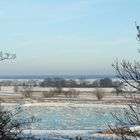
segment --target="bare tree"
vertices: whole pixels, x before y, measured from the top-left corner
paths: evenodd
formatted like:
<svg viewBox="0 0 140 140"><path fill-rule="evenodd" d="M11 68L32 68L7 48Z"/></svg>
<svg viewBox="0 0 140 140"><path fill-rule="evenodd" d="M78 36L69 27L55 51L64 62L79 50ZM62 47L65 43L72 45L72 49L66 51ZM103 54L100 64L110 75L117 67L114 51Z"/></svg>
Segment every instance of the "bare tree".
<svg viewBox="0 0 140 140"><path fill-rule="evenodd" d="M115 69L117 73L119 78L126 84L125 86L125 90L124 97L127 98L128 103L124 104L126 105L126 107L123 111L123 114L120 115L116 112L112 113L113 118L116 120L116 124L114 126L110 125L109 126L110 130L118 136L119 136L123 139L138 139L138 136L140 139L140 100L139 95L136 94L139 93L140 89L139 85L140 83L140 65L138 62L133 64L127 61L123 60L120 64L117 60L113 66ZM137 93L132 92L132 89L129 89L128 86L133 88L133 90L137 90ZM130 94L127 94L128 93Z"/></svg>
<svg viewBox="0 0 140 140"><path fill-rule="evenodd" d="M117 96L122 93L123 93L123 86L124 86L123 82L117 81L116 80L113 84L114 89L115 88Z"/></svg>
<svg viewBox="0 0 140 140"><path fill-rule="evenodd" d="M0 61L2 61L11 59L15 59L16 58L16 54L6 53L2 52L1 50L0 52ZM0 83L0 91L1 89L2 83Z"/></svg>
<svg viewBox="0 0 140 140"><path fill-rule="evenodd" d="M126 107L123 111L121 115L117 114L119 113L117 112L112 113L112 115L116 121L116 124L114 125L110 125L109 123L109 127L112 133L114 133L122 139L139 139L140 137L140 101L139 94L136 94L139 93L140 93L140 64L138 61L134 61L134 63L124 60L120 63L119 63L117 59L113 65L113 66L115 69L119 78L124 82L126 86L125 87L129 93L129 97L128 99L128 95L125 95L126 99L127 97L128 103L124 105L126 105ZM138 31L137 39L140 41L140 30L139 26L136 26L136 27ZM137 91L138 92L136 93L132 92L131 91L128 87L128 86L132 88Z"/></svg>
<svg viewBox="0 0 140 140"><path fill-rule="evenodd" d="M7 110L2 107L0 103L0 140L33 140L34 138L34 137L29 135L25 135L23 132L24 129L29 128L31 124L37 121L33 116L27 119L28 118L22 118L21 116L19 120L19 117L23 111L21 107L16 108L11 110ZM15 59L16 57L16 55L14 54L0 52L0 61L3 61L9 59Z"/></svg>
<svg viewBox="0 0 140 140"><path fill-rule="evenodd" d="M15 59L16 58L16 54L7 53L3 53L1 50L0 55L0 61L1 61L9 59Z"/></svg>
<svg viewBox="0 0 140 140"><path fill-rule="evenodd" d="M116 124L114 125L109 124L109 127L112 133L116 134L117 136L124 140L129 139L136 139L136 140L140 138L140 106L138 106L140 103L136 98L134 101L133 99L133 102L128 101L130 102L127 105L126 103L126 108L124 108L122 113L121 114L117 112L112 112L112 115L115 120L116 120Z"/></svg>

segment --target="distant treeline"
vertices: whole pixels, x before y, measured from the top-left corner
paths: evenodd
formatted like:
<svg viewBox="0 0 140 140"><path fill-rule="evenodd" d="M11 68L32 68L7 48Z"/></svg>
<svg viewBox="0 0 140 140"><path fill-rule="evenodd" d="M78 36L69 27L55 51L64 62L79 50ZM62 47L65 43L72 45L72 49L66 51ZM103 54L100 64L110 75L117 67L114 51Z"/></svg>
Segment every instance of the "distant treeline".
<svg viewBox="0 0 140 140"><path fill-rule="evenodd" d="M85 79L87 78L72 79L56 78L46 78L48 79L40 80L4 80L0 82L0 86L30 86L28 85L35 87L39 86L40 87L59 87L57 88L61 87L64 88L62 87L78 88L82 87L83 88L102 87L113 87L117 84L118 86L118 81L114 82L111 78L105 78L93 80Z"/></svg>
<svg viewBox="0 0 140 140"><path fill-rule="evenodd" d="M114 87L114 83L115 84L112 80L113 79L107 78L100 79L90 82L92 81L89 81L84 78L75 79L71 79L55 78L48 78L46 79L42 82L40 84L41 87L89 87L87 88L94 87Z"/></svg>

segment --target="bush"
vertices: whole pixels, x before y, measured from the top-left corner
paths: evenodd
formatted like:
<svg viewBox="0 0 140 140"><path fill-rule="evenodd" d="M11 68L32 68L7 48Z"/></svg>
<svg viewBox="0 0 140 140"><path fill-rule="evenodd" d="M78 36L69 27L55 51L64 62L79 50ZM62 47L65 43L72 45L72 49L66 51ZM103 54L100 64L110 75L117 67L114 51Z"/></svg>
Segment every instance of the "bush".
<svg viewBox="0 0 140 140"><path fill-rule="evenodd" d="M26 98L31 98L33 93L32 88L31 86L23 86L23 90L21 91L23 96Z"/></svg>
<svg viewBox="0 0 140 140"><path fill-rule="evenodd" d="M105 94L105 90L98 88L96 88L94 92L95 95L99 101L101 101Z"/></svg>
<svg viewBox="0 0 140 140"><path fill-rule="evenodd" d="M79 96L79 92L78 92L74 89L70 89L67 91L63 92L66 98L75 98Z"/></svg>
<svg viewBox="0 0 140 140"><path fill-rule="evenodd" d="M44 97L47 98L53 97L54 95L53 91L44 91L42 92Z"/></svg>
<svg viewBox="0 0 140 140"><path fill-rule="evenodd" d="M20 140L27 139L28 136L28 139L33 139L33 137L29 136L25 135L27 136L24 135L23 130L29 128L30 125L35 121L34 117L32 117L28 119L17 119L17 116L18 118L21 112L22 114L22 110L21 107L16 108L12 110L4 110L4 109L0 104L0 139L3 140Z"/></svg>
<svg viewBox="0 0 140 140"><path fill-rule="evenodd" d="M61 94L63 91L62 87L56 87L53 91L55 94L60 95L61 95Z"/></svg>
<svg viewBox="0 0 140 140"><path fill-rule="evenodd" d="M77 90L73 89L73 97L76 98L79 96L80 92L81 91L75 91Z"/></svg>
<svg viewBox="0 0 140 140"><path fill-rule="evenodd" d="M72 96L72 95L71 91L67 90L69 91L64 91L64 96L67 98L71 98Z"/></svg>
<svg viewBox="0 0 140 140"><path fill-rule="evenodd" d="M14 92L17 93L19 89L18 86L19 85L15 85L13 88Z"/></svg>

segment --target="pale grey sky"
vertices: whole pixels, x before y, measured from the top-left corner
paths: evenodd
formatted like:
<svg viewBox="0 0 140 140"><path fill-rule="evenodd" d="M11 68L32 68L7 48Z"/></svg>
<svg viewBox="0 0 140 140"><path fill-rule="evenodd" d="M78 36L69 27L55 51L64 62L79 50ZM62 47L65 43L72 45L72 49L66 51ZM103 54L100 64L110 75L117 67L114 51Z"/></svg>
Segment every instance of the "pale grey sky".
<svg viewBox="0 0 140 140"><path fill-rule="evenodd" d="M140 25L140 16L139 12L140 0L66 0L20 0L0 0L0 45L2 51L16 53L17 59L9 61L0 62L1 66L0 75L5 74L104 74L113 73L114 69L110 66L114 61L116 57L120 59L138 59L139 55L137 51L140 45L136 40L136 36L137 32L135 28L135 20Z"/></svg>

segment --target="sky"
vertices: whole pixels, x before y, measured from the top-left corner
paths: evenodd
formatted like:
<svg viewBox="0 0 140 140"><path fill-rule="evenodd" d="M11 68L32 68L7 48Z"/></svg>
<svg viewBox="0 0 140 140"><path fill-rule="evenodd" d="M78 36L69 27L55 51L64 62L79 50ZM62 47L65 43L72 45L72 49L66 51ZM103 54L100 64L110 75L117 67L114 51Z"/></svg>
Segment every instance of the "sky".
<svg viewBox="0 0 140 140"><path fill-rule="evenodd" d="M28 75L70 74L81 74L85 75L96 74L113 74L115 71L111 65L117 57L120 62L123 59L132 61L139 58L138 48L140 48L140 44L136 39L137 31L135 27L135 20L140 26L140 0L11 0L0 0L0 51L14 53L17 55L16 60L11 60L1 61L0 75Z"/></svg>

